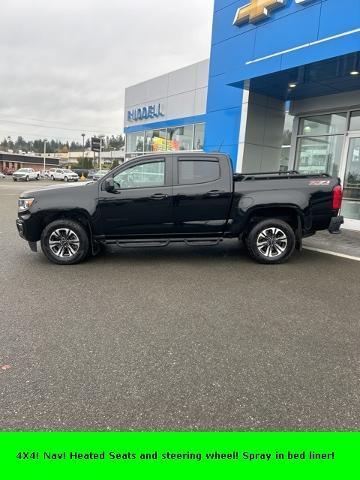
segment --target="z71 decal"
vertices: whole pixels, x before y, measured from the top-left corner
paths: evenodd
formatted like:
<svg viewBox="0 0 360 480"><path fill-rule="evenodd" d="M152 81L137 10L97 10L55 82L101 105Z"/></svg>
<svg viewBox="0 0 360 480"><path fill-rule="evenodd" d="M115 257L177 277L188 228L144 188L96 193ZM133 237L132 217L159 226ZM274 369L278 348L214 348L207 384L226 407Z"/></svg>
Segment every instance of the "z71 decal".
<svg viewBox="0 0 360 480"><path fill-rule="evenodd" d="M309 183L310 186L325 186L330 185L331 181L329 180L311 180Z"/></svg>

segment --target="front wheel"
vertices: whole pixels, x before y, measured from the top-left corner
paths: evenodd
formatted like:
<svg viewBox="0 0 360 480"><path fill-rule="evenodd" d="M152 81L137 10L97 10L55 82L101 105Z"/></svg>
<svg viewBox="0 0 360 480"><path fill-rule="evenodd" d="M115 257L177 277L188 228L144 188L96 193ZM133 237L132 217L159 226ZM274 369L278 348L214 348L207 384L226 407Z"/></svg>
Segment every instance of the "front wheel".
<svg viewBox="0 0 360 480"><path fill-rule="evenodd" d="M68 182L68 177L65 176L64 178L64 182Z"/></svg>
<svg viewBox="0 0 360 480"><path fill-rule="evenodd" d="M251 256L258 262L264 264L278 264L286 262L292 254L295 248L296 243L295 234L291 226L287 223L281 220L275 219L266 219L256 224L249 233L246 238L246 246Z"/></svg>
<svg viewBox="0 0 360 480"><path fill-rule="evenodd" d="M51 180L54 181L55 181L55 180L54 176L51 176Z"/></svg>
<svg viewBox="0 0 360 480"><path fill-rule="evenodd" d="M84 227L79 223L72 220L63 219L61 220L56 220L47 225L43 231L41 237L41 244L42 250L45 255L51 262L62 265L69 265L79 263L85 259L89 251L89 237Z"/></svg>
<svg viewBox="0 0 360 480"><path fill-rule="evenodd" d="M29 182L29 176L26 176L26 182Z"/></svg>

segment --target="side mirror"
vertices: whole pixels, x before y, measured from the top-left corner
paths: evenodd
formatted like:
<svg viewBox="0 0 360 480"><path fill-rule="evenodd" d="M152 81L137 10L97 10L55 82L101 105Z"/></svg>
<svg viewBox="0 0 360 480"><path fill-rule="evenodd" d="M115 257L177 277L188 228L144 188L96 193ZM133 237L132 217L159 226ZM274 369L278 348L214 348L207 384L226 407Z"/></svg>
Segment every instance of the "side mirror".
<svg viewBox="0 0 360 480"><path fill-rule="evenodd" d="M107 177L104 183L105 190L108 192L113 192L115 189L114 181L113 177Z"/></svg>

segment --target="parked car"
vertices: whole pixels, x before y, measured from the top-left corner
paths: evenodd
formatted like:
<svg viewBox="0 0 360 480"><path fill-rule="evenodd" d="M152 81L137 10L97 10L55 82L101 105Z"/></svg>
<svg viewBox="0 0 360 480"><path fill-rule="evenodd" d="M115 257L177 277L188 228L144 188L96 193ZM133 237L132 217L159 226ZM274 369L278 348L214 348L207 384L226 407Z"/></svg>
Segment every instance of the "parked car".
<svg viewBox="0 0 360 480"><path fill-rule="evenodd" d="M92 180L96 181L103 177L108 173L109 173L109 170L98 170L94 175L93 173Z"/></svg>
<svg viewBox="0 0 360 480"><path fill-rule="evenodd" d="M75 181L76 183L79 179L79 178L78 174L68 169L67 169L54 168L49 170L49 173L51 180L58 180L66 182L71 181Z"/></svg>
<svg viewBox="0 0 360 480"><path fill-rule="evenodd" d="M38 173L40 174L40 178L45 179L49 179L50 177L49 178L49 173L46 169L45 171L43 170L42 170Z"/></svg>
<svg viewBox="0 0 360 480"><path fill-rule="evenodd" d="M95 169L90 169L88 172L87 178L89 179L93 179L93 176L96 174L97 170Z"/></svg>
<svg viewBox="0 0 360 480"><path fill-rule="evenodd" d="M40 175L39 171L36 171L32 168L23 168L16 170L12 175L13 181L23 181L38 180L40 179Z"/></svg>
<svg viewBox="0 0 360 480"><path fill-rule="evenodd" d="M71 170L76 173L80 177L85 176L83 177L88 178L89 170L87 169L76 168Z"/></svg>
<svg viewBox="0 0 360 480"><path fill-rule="evenodd" d="M166 154L137 157L114 169L97 182L89 182L66 189L49 187L24 193L20 196L17 226L20 236L29 242L30 248L35 251L40 240L42 250L49 260L58 264L73 264L84 260L89 253L96 254L102 244L114 244L120 246L165 246L173 242L184 242L188 245L201 246L216 245L226 238L242 238L249 254L260 263L275 264L284 262L290 258L296 248L300 249L303 237L313 235L316 231L328 229L330 233L339 233L344 218L339 215L342 199L342 190L339 179L324 175L303 175L296 172L278 172L250 174L234 174L231 161L227 155L218 153L192 153Z"/></svg>
<svg viewBox="0 0 360 480"><path fill-rule="evenodd" d="M6 174L5 176L1 171L0 174L0 179L5 179L6 178Z"/></svg>

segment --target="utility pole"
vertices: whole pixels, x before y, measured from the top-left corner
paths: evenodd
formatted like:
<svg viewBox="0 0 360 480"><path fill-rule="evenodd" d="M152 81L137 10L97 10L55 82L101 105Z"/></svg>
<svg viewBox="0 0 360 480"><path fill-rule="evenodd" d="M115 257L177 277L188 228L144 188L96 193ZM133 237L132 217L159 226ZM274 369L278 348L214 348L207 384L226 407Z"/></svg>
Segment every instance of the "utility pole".
<svg viewBox="0 0 360 480"><path fill-rule="evenodd" d="M82 133L81 136L82 136L83 150L83 168L84 166L85 150L85 133Z"/></svg>
<svg viewBox="0 0 360 480"><path fill-rule="evenodd" d="M45 174L46 166L46 145L47 141L45 138L44 143L44 150L43 165L43 171Z"/></svg>

